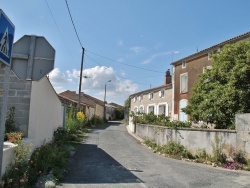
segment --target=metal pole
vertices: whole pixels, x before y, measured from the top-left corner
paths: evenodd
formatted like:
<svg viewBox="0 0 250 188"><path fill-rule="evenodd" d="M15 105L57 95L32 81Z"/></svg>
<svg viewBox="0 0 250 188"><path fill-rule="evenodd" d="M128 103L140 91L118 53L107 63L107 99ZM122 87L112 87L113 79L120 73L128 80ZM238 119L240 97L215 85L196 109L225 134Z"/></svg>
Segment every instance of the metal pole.
<svg viewBox="0 0 250 188"><path fill-rule="evenodd" d="M4 139L5 127L6 116L7 106L8 96L9 86L10 68L10 66L6 66L5 69L4 85L3 88L4 89L2 98L1 111L1 117L0 134L0 180L2 176L2 170L3 152Z"/></svg>
<svg viewBox="0 0 250 188"><path fill-rule="evenodd" d="M78 100L78 105L77 106L79 110L80 107L80 100L81 92L82 78L83 64L84 57L84 53L85 49L83 47L82 49L82 58L81 63L80 78L79 85Z"/></svg>
<svg viewBox="0 0 250 188"><path fill-rule="evenodd" d="M104 100L104 114L103 118L105 121L106 117L106 108L105 104L106 98L106 84L105 82L105 87Z"/></svg>

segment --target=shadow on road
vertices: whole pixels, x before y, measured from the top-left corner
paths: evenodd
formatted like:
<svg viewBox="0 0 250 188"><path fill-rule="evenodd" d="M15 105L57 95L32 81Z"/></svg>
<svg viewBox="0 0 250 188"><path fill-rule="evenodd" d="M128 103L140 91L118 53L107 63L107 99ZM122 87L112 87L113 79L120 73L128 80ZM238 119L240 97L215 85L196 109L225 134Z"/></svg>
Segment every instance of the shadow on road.
<svg viewBox="0 0 250 188"><path fill-rule="evenodd" d="M66 172L62 181L63 184L103 184L108 183L106 184L113 183L111 184L120 183L141 183L143 182L123 166L119 163L103 150L97 147L97 145L87 144L83 144L78 147L76 152L74 156L70 160L68 165L66 169Z"/></svg>
<svg viewBox="0 0 250 188"><path fill-rule="evenodd" d="M93 127L90 129L97 130L102 130L106 129L112 125L113 126L119 126L120 124L124 124L122 122L118 121L108 121L108 122L102 125L98 125L94 127Z"/></svg>

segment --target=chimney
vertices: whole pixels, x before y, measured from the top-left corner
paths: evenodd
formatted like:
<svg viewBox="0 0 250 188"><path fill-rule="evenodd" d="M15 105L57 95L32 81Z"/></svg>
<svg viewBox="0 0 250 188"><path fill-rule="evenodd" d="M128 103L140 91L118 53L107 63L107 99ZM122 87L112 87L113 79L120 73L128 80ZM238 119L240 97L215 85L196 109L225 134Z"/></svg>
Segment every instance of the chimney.
<svg viewBox="0 0 250 188"><path fill-rule="evenodd" d="M166 72L165 77L165 85L170 84L172 81L172 77L170 73L170 69L169 68Z"/></svg>

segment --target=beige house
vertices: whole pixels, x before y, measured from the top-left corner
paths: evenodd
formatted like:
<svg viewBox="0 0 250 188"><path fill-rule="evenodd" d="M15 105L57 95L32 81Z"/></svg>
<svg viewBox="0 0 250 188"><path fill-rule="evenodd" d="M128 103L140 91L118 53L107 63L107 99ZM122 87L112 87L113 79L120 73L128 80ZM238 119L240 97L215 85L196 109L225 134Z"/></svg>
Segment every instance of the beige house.
<svg viewBox="0 0 250 188"><path fill-rule="evenodd" d="M172 87L170 71L169 70L166 72L165 79L165 83L164 85L153 88L146 90L130 95L131 103L130 111L136 112L134 113L140 112L148 114L152 112L156 115L163 115L171 117L172 101Z"/></svg>
<svg viewBox="0 0 250 188"><path fill-rule="evenodd" d="M104 110L104 102L100 100L83 93L81 93L80 98L80 107L88 119L95 115L101 117L99 118L103 118ZM78 97L79 95L74 91L70 91L68 90L58 94L58 96L64 105L72 107L77 107L78 101Z"/></svg>

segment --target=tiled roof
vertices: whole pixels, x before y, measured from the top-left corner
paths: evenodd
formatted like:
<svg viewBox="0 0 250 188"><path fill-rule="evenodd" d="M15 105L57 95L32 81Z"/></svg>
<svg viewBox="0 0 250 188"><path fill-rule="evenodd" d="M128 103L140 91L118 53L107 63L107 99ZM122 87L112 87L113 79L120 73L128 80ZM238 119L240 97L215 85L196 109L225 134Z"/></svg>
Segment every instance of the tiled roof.
<svg viewBox="0 0 250 188"><path fill-rule="evenodd" d="M112 102L113 103L110 103L108 104L116 107L120 107L122 108L124 107L120 105Z"/></svg>
<svg viewBox="0 0 250 188"><path fill-rule="evenodd" d="M103 106L104 102L100 100L90 96L86 94L81 93L80 100L81 104L89 106L95 106L96 103L102 106ZM78 94L74 91L70 91L68 90L63 92L57 95L60 97L64 97L62 98L66 99L72 100L72 102L78 102Z"/></svg>
<svg viewBox="0 0 250 188"><path fill-rule="evenodd" d="M210 47L198 52L186 57L176 61L170 64L174 65L178 65L182 63L184 61L191 60L206 54L225 45L225 44L229 44L237 42L241 40L243 40L247 38L250 38L250 32L246 32L248 33L245 33L230 39L222 42L213 46Z"/></svg>

